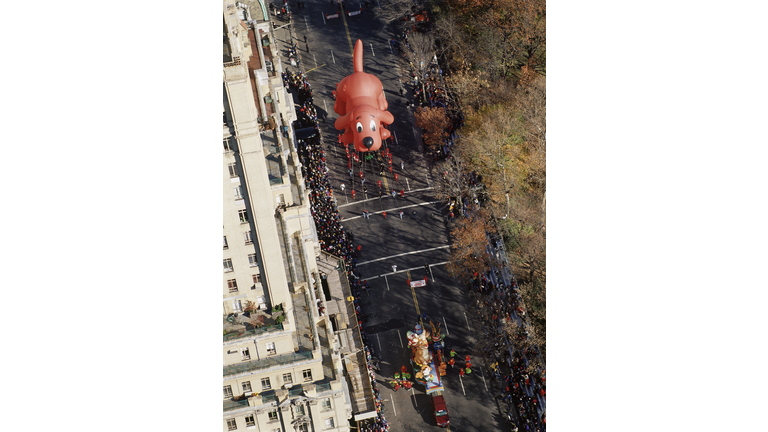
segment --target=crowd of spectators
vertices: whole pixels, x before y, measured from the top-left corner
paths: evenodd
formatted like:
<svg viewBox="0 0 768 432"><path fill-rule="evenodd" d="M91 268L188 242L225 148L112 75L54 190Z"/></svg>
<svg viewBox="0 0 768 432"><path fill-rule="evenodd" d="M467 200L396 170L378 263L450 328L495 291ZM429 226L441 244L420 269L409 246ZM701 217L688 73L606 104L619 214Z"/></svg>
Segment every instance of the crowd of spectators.
<svg viewBox="0 0 768 432"><path fill-rule="evenodd" d="M507 403L510 419L514 416L518 419L512 430L519 426L520 430L542 432L546 430L545 407L545 371L533 366L529 359L540 355L534 344L524 344L529 346L521 351L515 349L514 338L519 341L529 337L526 321L525 312L518 285L511 272L504 274L506 270L503 265L480 273L475 272L469 286L470 291L475 300L476 312L483 321L485 333L490 341L484 349L484 353L501 388L500 397ZM508 322L517 322L517 331L511 335L506 332Z"/></svg>

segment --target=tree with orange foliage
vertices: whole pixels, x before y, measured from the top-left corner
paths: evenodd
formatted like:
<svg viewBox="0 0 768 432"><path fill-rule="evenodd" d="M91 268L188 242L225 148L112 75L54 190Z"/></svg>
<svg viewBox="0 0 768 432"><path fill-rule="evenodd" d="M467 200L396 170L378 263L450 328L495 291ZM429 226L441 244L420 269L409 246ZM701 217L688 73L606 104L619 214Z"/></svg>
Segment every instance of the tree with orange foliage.
<svg viewBox="0 0 768 432"><path fill-rule="evenodd" d="M482 210L473 214L469 214L467 218L459 218L451 231L452 240L450 259L447 268L451 275L465 282L469 282L476 271L483 271L491 262L491 258L486 249L488 242L486 235L496 233L486 212Z"/></svg>
<svg viewBox="0 0 768 432"><path fill-rule="evenodd" d="M450 124L445 109L441 107L418 107L414 114L416 126L421 128L424 132L422 138L426 149L431 149L440 148L448 135L447 130Z"/></svg>

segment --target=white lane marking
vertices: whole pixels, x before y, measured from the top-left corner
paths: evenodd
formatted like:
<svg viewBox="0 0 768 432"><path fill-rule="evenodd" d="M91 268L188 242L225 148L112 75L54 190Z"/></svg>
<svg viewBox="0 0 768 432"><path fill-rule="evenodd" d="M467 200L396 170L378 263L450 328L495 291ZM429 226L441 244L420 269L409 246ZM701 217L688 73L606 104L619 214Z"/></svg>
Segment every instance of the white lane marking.
<svg viewBox="0 0 768 432"><path fill-rule="evenodd" d="M393 405L393 408L396 416L398 415L396 409L395 402L394 404L394 399L392 400L391 401Z"/></svg>
<svg viewBox="0 0 768 432"><path fill-rule="evenodd" d="M377 338L379 347L379 351L381 354L382 350L382 349L379 336L378 333L376 334Z"/></svg>
<svg viewBox="0 0 768 432"><path fill-rule="evenodd" d="M369 280L375 279L381 277L385 277L389 275L393 275L397 273L402 273L404 272L416 270L424 267L415 267L411 268L400 270L396 272L391 272L384 274L367 277L363 278ZM431 264L432 266L443 265L444 265L450 262L451 261L445 261L443 262Z"/></svg>
<svg viewBox="0 0 768 432"><path fill-rule="evenodd" d="M465 312L464 311L465 320L467 324L468 330L472 331L471 330L471 328L470 328L468 320Z"/></svg>
<svg viewBox="0 0 768 432"><path fill-rule="evenodd" d="M452 247L449 245L443 245L445 246L440 246L432 248L416 251L408 252L396 255L385 257L364 262L357 263L357 267L362 265L380 261L385 260L391 259L402 256L421 253L436 250L443 249Z"/></svg>
<svg viewBox="0 0 768 432"><path fill-rule="evenodd" d="M459 375L461 385L463 393L464 393L465 396L466 394L463 384L463 381L461 377L461 375Z"/></svg>
<svg viewBox="0 0 768 432"><path fill-rule="evenodd" d="M444 317L443 317L446 333L449 336L450 335L447 327L447 324Z"/></svg>
<svg viewBox="0 0 768 432"><path fill-rule="evenodd" d="M388 292L390 289L390 288L388 284L388 279L387 281L386 275L384 276Z"/></svg>
<svg viewBox="0 0 768 432"><path fill-rule="evenodd" d="M484 374L483 376L482 370L480 370L481 376L482 380L483 379L486 391L488 391L487 384L486 385L486 380L484 378Z"/></svg>
<svg viewBox="0 0 768 432"><path fill-rule="evenodd" d="M401 337L400 331L398 330L397 329L399 339L401 344L401 348L404 348L403 343Z"/></svg>
<svg viewBox="0 0 768 432"><path fill-rule="evenodd" d="M378 200L378 197L374 197L376 198L372 198L361 200L357 200L351 204L347 204L349 205L367 202L368 201L373 201ZM413 190L409 190L409 192L417 192L429 190L433 189L432 187L428 187L426 188L419 189ZM340 208L345 206L347 205L341 205L337 207ZM440 201L435 201L438 202Z"/></svg>

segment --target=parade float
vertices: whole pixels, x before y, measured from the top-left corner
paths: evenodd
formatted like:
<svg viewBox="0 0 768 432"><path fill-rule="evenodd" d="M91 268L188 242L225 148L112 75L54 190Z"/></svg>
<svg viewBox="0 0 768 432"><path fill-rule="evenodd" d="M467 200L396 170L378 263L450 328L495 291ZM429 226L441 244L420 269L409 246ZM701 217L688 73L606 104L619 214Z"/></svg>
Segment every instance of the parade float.
<svg viewBox="0 0 768 432"><path fill-rule="evenodd" d="M414 377L415 381L425 386L427 395L444 390L440 376L445 376L445 363L443 360L442 347L442 338L438 325L437 329L430 321L431 331L423 329L421 325L417 324L413 331L407 331L408 346L412 349L411 363L414 370ZM433 346L430 350L430 342Z"/></svg>

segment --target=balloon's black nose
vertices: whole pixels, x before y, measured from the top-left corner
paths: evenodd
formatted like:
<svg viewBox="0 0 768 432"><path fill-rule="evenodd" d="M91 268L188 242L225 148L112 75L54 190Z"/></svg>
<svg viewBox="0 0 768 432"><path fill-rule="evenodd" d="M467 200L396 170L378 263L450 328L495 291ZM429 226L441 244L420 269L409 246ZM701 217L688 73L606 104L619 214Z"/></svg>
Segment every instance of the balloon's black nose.
<svg viewBox="0 0 768 432"><path fill-rule="evenodd" d="M374 141L372 137L364 137L362 141L363 145L367 148L370 149L374 143Z"/></svg>

